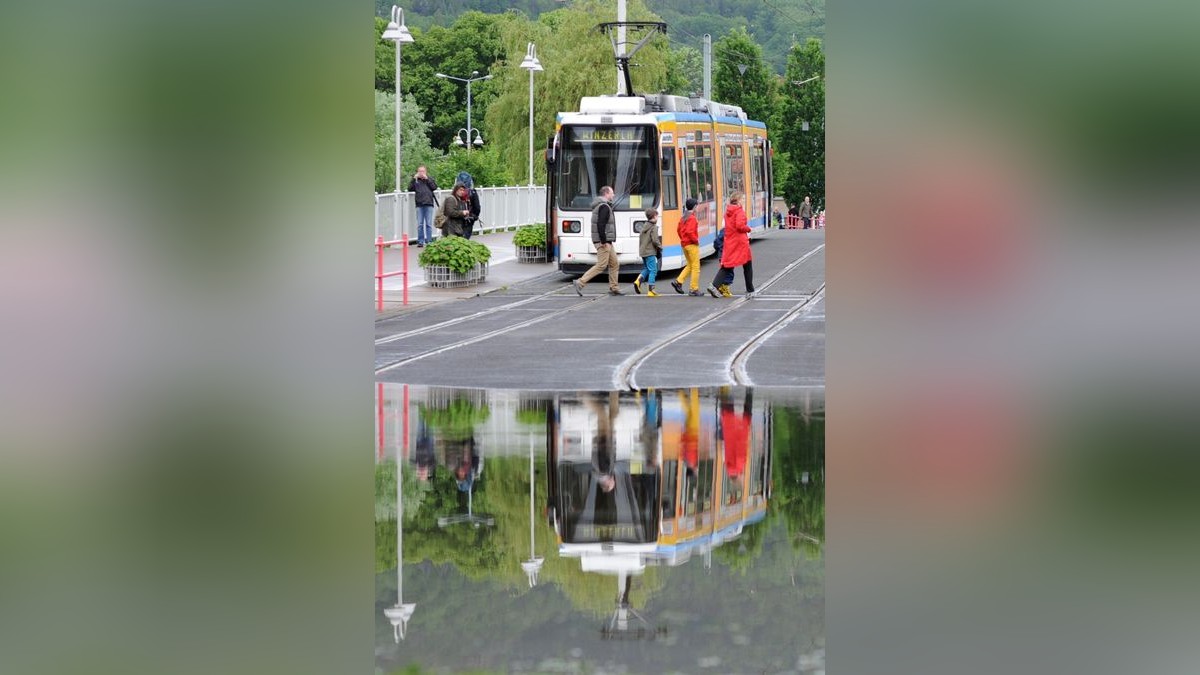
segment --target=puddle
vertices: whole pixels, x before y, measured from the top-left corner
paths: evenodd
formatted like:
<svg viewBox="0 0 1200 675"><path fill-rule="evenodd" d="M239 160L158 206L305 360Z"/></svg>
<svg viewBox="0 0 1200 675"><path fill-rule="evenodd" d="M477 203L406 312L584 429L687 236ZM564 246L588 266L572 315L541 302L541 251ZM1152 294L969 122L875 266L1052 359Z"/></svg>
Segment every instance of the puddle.
<svg viewBox="0 0 1200 675"><path fill-rule="evenodd" d="M376 666L382 672L689 672L712 667L724 672L824 671L824 401L820 391L759 391L737 388L572 393L457 389L378 383L375 480Z"/></svg>

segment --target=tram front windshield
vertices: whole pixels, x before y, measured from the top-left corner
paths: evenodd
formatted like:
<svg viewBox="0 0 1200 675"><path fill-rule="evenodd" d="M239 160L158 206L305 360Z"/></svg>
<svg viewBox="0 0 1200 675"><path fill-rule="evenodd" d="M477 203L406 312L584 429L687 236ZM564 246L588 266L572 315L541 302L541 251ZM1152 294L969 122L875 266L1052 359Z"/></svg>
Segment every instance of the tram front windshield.
<svg viewBox="0 0 1200 675"><path fill-rule="evenodd" d="M591 464L560 464L558 470L560 508L563 518L563 530L560 534L564 543L647 543L656 541L658 532L657 489L657 472L630 474L626 462L618 462L618 469L606 480L597 476Z"/></svg>
<svg viewBox="0 0 1200 675"><path fill-rule="evenodd" d="M614 208L618 210L641 210L656 204L658 193L657 137L653 126L622 126L575 125L562 127L561 159L558 165L558 207L565 210L589 210L601 187L607 185L614 188Z"/></svg>

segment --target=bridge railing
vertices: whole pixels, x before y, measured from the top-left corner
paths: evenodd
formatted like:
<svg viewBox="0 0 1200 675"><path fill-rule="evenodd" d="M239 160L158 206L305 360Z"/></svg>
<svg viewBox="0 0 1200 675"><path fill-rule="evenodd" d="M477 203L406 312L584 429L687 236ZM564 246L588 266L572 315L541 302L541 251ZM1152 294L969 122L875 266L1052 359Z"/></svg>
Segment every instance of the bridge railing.
<svg viewBox="0 0 1200 675"><path fill-rule="evenodd" d="M545 186L513 186L501 187L477 188L481 205L480 219L476 226L476 232L481 228L484 232L503 229L527 224L545 222ZM410 241L416 240L415 194L410 192L375 194L375 236L391 241L406 238ZM450 194L450 190L440 190L435 193L439 204ZM434 237L441 236L434 228Z"/></svg>

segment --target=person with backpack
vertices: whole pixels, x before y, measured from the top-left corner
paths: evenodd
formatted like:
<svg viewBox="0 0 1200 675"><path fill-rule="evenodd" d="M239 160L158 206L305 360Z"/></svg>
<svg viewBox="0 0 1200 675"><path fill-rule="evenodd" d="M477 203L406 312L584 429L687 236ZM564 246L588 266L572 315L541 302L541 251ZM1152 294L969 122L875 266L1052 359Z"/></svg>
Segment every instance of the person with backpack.
<svg viewBox="0 0 1200 675"><path fill-rule="evenodd" d="M723 297L732 297L730 286L734 280L734 273L732 269L726 271L723 283L718 284L717 289ZM723 228L716 236L714 240L714 247L715 257L719 265L723 252L725 235L725 231ZM697 290L693 295L701 295Z"/></svg>
<svg viewBox="0 0 1200 675"><path fill-rule="evenodd" d="M470 230L467 221L470 215L469 190L460 183L456 183L451 194L443 200L437 218L437 225L441 229L443 237L456 236L463 237L465 231Z"/></svg>
<svg viewBox="0 0 1200 675"><path fill-rule="evenodd" d="M477 191L473 185L473 178L467 171L460 171L456 178L456 183L461 184L466 187L469 193L470 214L467 218L464 228L463 237L470 239L481 212L481 206L479 196Z"/></svg>

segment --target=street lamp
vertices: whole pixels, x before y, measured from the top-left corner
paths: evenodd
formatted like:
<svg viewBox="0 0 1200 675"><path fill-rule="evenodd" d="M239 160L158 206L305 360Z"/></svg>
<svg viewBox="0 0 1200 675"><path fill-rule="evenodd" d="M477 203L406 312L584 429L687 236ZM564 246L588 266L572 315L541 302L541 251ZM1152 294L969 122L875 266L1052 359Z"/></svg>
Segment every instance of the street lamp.
<svg viewBox="0 0 1200 675"><path fill-rule="evenodd" d="M531 434L529 447L530 465L530 552L530 559L521 563L522 570L526 573L530 588L534 587L537 582L537 576L542 567L544 558L536 556L535 543L534 505L535 485L534 460L534 442Z"/></svg>
<svg viewBox="0 0 1200 675"><path fill-rule="evenodd" d="M393 5L391 15L391 19L381 37L395 42L396 61L395 84L396 89L395 112L395 174L396 192L400 193L402 189L401 180L402 171L401 166L401 108L402 104L401 83L401 43L411 43L415 40L404 23L403 8Z"/></svg>
<svg viewBox="0 0 1200 675"><path fill-rule="evenodd" d="M461 78L452 76L442 73L434 73L437 78L450 79L461 82L467 83L467 125L466 129L460 129L460 133L465 133L465 138L456 135L455 145L466 145L469 154L472 143L477 146L481 146L484 143L482 137L478 130L473 128L471 124L471 105L472 97L471 84L475 81L492 79L492 74L478 77L478 71L472 71L472 77L468 78ZM472 132L476 134L472 142Z"/></svg>
<svg viewBox="0 0 1200 675"><path fill-rule="evenodd" d="M400 223L400 194L403 188L401 181L402 169L401 165L402 145L401 112L402 104L401 81L401 45L415 41L404 22L403 8L393 5L391 13L391 20L381 36L382 39L394 41L396 58L395 79L396 94L395 99L395 196L393 200L393 223ZM402 241L403 260L402 273L404 280L404 292L403 301L407 306L408 296L409 265L407 250L409 238L406 229Z"/></svg>
<svg viewBox="0 0 1200 675"><path fill-rule="evenodd" d="M532 187L534 183L533 172L534 142L533 130L534 118L534 73L544 70L537 57L535 44L530 41L527 45L527 52L525 58L519 67L528 70L529 74L529 186Z"/></svg>
<svg viewBox="0 0 1200 675"><path fill-rule="evenodd" d="M397 595L396 604L389 608L384 608L383 613L393 627L394 635L394 641L398 644L405 636L407 625L415 610L415 603L404 603L402 589L403 573L403 501L402 488L403 458L401 452L402 445L407 446L408 441L407 436L402 443L397 443L396 450L396 513L397 535Z"/></svg>
<svg viewBox="0 0 1200 675"><path fill-rule="evenodd" d="M454 144L459 147L473 145L480 148L483 144L483 140L478 129L474 129L474 139L470 141L470 135L466 129L460 128L455 134Z"/></svg>

